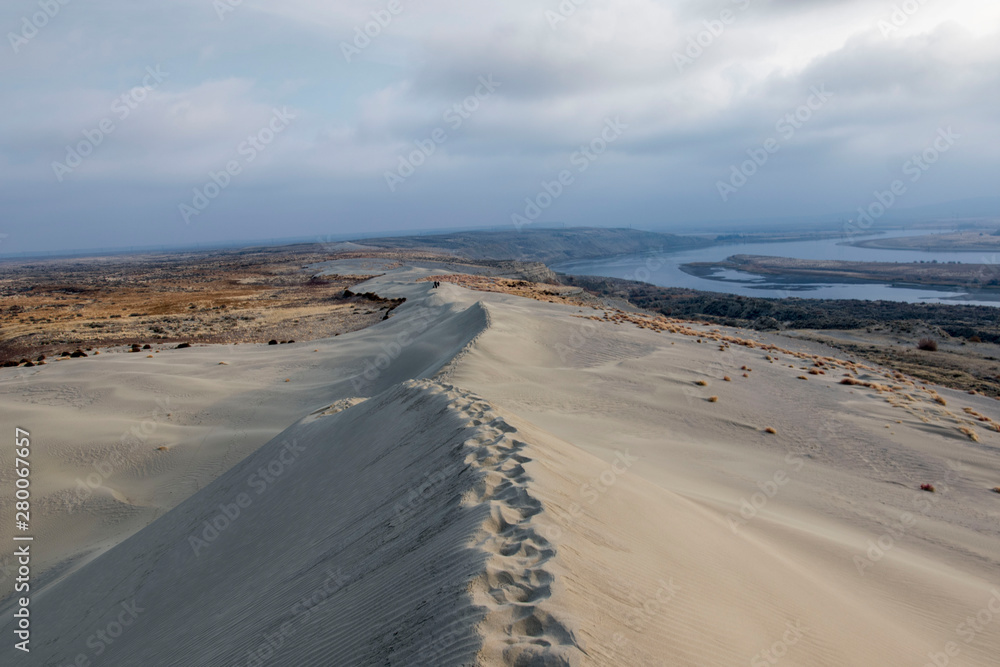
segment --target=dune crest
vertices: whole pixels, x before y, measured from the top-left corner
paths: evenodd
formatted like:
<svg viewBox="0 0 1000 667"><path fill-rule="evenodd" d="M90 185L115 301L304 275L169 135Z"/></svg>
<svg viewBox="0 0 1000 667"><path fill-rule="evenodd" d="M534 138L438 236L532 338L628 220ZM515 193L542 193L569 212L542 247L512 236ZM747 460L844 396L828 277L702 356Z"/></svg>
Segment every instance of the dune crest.
<svg viewBox="0 0 1000 667"><path fill-rule="evenodd" d="M205 375L249 367L299 379L253 394L258 401L285 395L269 414L299 419L140 531L75 570L46 573L33 591L33 623L47 634L32 650L37 664L162 665L691 665L921 665L963 639L961 620L993 605L998 537L991 518L997 474L995 431L978 425L981 442L955 435L953 426L975 414L998 419L993 401L940 390L964 410L948 418L929 387L909 401L889 386L911 381L871 367L850 386L832 372L796 379L820 358L764 343L710 346L711 326L666 332L588 316L584 308L418 282L429 271L401 268L365 284L365 289L408 300L393 317L366 331L312 344L326 353L240 349L220 371L214 349L188 350L182 362ZM966 664L987 664L1000 648L1000 626L994 621L958 647ZM94 374L133 366L100 355ZM123 613L131 618L127 629L106 633ZM53 384L75 371L58 369L43 378ZM191 418L178 400L170 419ZM0 664L10 662L12 648L0 645ZM303 365L296 375L280 367L289 362ZM918 490L928 480L938 492Z"/></svg>

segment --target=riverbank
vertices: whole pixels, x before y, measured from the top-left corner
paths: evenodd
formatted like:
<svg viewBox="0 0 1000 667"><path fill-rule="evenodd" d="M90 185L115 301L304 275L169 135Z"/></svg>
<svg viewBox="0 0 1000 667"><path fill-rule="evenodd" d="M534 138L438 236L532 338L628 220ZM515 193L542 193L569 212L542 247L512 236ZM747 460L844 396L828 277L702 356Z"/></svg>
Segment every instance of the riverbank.
<svg viewBox="0 0 1000 667"><path fill-rule="evenodd" d="M708 276L719 270L733 270L759 275L831 280L842 282L869 282L983 289L1000 288L1000 264L978 264L940 263L935 260L924 262L900 263L805 259L740 254L728 257L724 262L697 262L685 264L681 268L696 275Z"/></svg>

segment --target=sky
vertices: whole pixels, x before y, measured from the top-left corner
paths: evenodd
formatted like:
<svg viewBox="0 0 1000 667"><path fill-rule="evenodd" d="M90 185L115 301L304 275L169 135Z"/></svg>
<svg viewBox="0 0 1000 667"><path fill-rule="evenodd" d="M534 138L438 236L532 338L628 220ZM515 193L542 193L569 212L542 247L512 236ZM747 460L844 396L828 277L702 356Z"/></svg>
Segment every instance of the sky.
<svg viewBox="0 0 1000 667"><path fill-rule="evenodd" d="M690 229L711 221L832 216L873 214L997 194L1000 117L1000 3L977 0L663 0L508 0L488 3L451 0L168 0L5 0L0 8L0 111L0 254L315 236L318 240L407 230L485 227L518 230L531 223Z"/></svg>

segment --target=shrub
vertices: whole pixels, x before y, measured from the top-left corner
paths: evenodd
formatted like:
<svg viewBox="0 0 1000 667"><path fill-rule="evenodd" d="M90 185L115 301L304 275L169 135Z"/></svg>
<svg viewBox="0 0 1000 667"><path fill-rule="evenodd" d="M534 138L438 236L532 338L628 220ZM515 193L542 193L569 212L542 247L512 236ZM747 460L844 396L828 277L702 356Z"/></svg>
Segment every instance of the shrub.
<svg viewBox="0 0 1000 667"><path fill-rule="evenodd" d="M718 402L719 398L718 396L712 395L714 396L710 396L707 400L710 402Z"/></svg>
<svg viewBox="0 0 1000 667"><path fill-rule="evenodd" d="M938 351L938 346L937 342L933 339L929 338L923 338L919 340L917 345L918 349L928 351Z"/></svg>
<svg viewBox="0 0 1000 667"><path fill-rule="evenodd" d="M920 489L924 491L934 493L935 491L935 487L931 484L927 483L923 483L925 484L921 484Z"/></svg>

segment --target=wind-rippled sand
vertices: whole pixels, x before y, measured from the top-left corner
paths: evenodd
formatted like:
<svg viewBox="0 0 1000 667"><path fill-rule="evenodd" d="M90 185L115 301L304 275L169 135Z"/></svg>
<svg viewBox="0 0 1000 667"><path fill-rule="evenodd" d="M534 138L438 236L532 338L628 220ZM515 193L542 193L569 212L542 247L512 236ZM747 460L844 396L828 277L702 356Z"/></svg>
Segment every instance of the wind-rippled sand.
<svg viewBox="0 0 1000 667"><path fill-rule="evenodd" d="M1000 439L997 401L925 385L884 369L844 360L828 348L673 321L416 281L433 272L402 267L355 289L408 300L373 328L331 339L283 346L208 346L160 353L154 361L117 354L8 372L0 381L0 407L32 430L37 565L32 601L33 650L30 656L0 646L2 664L67 665L83 657L101 665L993 665L1000 654L1000 508ZM99 638L121 615L125 604L137 612L116 637ZM0 522L12 525L11 508L3 506Z"/></svg>

